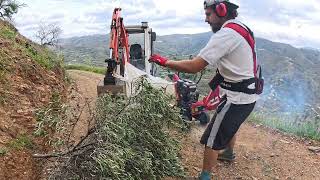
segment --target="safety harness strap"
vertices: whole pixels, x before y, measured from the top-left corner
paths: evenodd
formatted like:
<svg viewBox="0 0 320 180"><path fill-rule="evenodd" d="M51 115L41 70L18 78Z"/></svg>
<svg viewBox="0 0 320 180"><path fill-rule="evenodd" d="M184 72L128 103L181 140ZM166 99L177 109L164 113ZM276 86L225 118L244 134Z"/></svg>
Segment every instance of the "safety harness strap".
<svg viewBox="0 0 320 180"><path fill-rule="evenodd" d="M235 23L229 23L224 26L225 27L230 28L234 30L240 34L248 43L252 50L254 65L253 70L255 79L257 76L257 60L255 48L255 41L253 33L248 27L244 25L247 29L246 29L240 25Z"/></svg>
<svg viewBox="0 0 320 180"><path fill-rule="evenodd" d="M215 76L208 85L214 90L219 86L224 89L231 90L229 91L242 92L248 94L260 94L262 93L263 85L263 81L261 73L261 68L257 66L257 59L255 49L255 42L253 33L248 27L244 25L247 29L246 29L240 25L235 23L229 23L224 26L225 27L230 28L234 30L240 34L248 43L252 50L253 58L253 65L254 65L253 69L254 77L249 79L243 80L240 82L235 83L224 81L224 77L220 74L218 70ZM255 84L254 88L249 88L250 84ZM259 75L257 75L258 67L259 69Z"/></svg>

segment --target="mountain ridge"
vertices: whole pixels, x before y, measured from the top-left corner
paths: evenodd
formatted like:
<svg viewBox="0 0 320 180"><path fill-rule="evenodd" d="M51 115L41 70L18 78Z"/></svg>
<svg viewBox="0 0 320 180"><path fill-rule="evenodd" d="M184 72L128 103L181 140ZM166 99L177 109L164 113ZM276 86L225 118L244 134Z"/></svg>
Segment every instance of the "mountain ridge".
<svg viewBox="0 0 320 180"><path fill-rule="evenodd" d="M317 92L320 90L319 80L316 79L320 74L320 51L310 49L298 48L286 43L275 42L261 38L256 38L256 43L258 59L262 66L266 83L265 92L262 99L265 99L262 104L268 109L272 109L279 106L278 111L293 112L304 112L308 104L318 107L320 103L319 101L320 97ZM104 60L109 56L108 43L109 35L93 35L79 38L63 39L61 43L62 49L65 56L65 62L72 64L84 64L101 66L105 66ZM201 49L205 46L213 32L206 32L197 34L185 34L158 36L154 46L155 48L155 53L159 53L171 59L186 59L191 55L197 55ZM133 37L130 42L135 43L141 43L141 39ZM209 91L204 81L204 84L199 86L206 88L201 91L203 92ZM211 74L207 77L203 78L210 78Z"/></svg>

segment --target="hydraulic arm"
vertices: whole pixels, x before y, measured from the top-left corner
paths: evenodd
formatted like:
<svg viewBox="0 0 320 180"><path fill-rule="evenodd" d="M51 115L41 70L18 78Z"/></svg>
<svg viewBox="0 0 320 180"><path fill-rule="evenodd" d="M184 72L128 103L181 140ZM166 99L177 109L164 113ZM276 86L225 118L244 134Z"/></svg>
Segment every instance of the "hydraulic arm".
<svg viewBox="0 0 320 180"><path fill-rule="evenodd" d="M117 67L120 66L120 71L118 71L121 76L125 76L124 75L125 62L129 62L129 54L128 35L126 31L125 27L123 23L123 19L120 14L121 10L121 8L115 8L113 14L111 23L110 40L109 48L110 50L110 55L109 59L106 59L107 65L108 63L107 69L104 80L104 85L115 85L116 81L115 78L115 74L118 70Z"/></svg>

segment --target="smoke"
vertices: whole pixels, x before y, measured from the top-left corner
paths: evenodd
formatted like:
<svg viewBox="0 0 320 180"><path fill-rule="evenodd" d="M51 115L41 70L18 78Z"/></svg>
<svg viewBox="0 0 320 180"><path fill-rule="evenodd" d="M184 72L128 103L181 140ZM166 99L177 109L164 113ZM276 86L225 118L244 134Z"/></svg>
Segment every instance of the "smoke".
<svg viewBox="0 0 320 180"><path fill-rule="evenodd" d="M305 79L296 77L295 75L295 79L289 78L278 79L277 81L273 81L267 77L264 92L261 97L257 104L257 110L262 113L282 117L288 121L299 121L299 122L303 121L309 117L314 116L312 109L316 105L312 98L310 98L314 95Z"/></svg>

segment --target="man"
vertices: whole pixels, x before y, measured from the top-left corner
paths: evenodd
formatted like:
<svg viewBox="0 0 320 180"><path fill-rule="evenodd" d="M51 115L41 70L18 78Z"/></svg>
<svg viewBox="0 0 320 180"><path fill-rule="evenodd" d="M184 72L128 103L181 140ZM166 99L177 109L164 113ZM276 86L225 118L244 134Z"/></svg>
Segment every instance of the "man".
<svg viewBox="0 0 320 180"><path fill-rule="evenodd" d="M201 180L207 180L211 179L211 173L212 169L216 164L218 159L233 160L235 156L233 150L236 139L236 134L240 126L253 110L255 103L258 98L256 91L257 66L253 35L249 29L243 24L235 19L237 16L237 10L238 6L226 0L205 0L204 5L206 19L205 20L211 27L214 33L208 43L200 52L197 57L191 60L171 61L159 55L153 55L149 61L178 71L190 73L196 73L202 70L208 65L216 65L218 70L216 75L210 84L212 89L220 88L220 95L222 98L216 112L211 121L208 125L202 137L200 142L205 145L203 164L203 168L199 178ZM223 153L219 155L219 151L224 149ZM242 30L242 34L234 29ZM246 33L246 38L243 34Z"/></svg>

